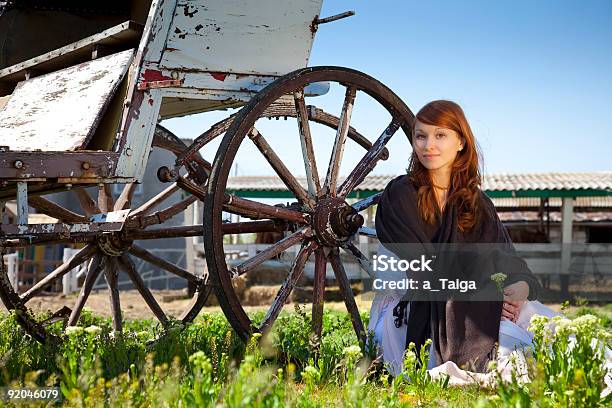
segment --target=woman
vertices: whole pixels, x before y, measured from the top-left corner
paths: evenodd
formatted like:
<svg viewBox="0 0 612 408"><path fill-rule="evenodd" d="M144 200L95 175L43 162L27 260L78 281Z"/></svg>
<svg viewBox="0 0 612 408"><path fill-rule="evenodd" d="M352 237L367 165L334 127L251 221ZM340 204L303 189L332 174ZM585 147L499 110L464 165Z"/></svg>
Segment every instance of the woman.
<svg viewBox="0 0 612 408"><path fill-rule="evenodd" d="M432 339L430 368L449 362L476 372L485 372L489 362L504 353L529 344L532 338L527 330L530 315L536 312L550 316L556 314L537 302L526 302L536 298L539 288L538 282L523 260L516 255L508 234L499 219L492 202L480 189L481 182L480 161L476 142L462 109L455 102L440 100L428 103L417 113L411 137L413 150L407 174L392 180L383 193L376 214L376 230L380 241L379 254L399 255L406 243L421 245L424 252L430 251L432 244L475 243L494 243L496 248L485 261L492 273L501 272L507 275L503 289L503 298L472 302L455 300L451 298L409 302L402 299L403 291L378 291L372 305L369 329L374 332L375 340L382 349L382 355L391 373L395 375L401 370L404 351L410 342L415 342L418 351L428 338Z"/></svg>

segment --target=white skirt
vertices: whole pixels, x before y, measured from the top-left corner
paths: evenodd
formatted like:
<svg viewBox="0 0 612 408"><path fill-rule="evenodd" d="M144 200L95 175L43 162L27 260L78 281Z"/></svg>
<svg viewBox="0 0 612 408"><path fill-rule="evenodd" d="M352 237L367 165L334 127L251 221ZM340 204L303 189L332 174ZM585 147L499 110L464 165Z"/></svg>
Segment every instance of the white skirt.
<svg viewBox="0 0 612 408"><path fill-rule="evenodd" d="M500 322L498 355L497 356L497 369L503 380L510 380L512 371L518 371L519 381L529 381L525 367L523 350L532 346L533 335L528 329L532 316L537 315L552 317L562 315L537 301L527 301L522 306L516 323L506 320ZM393 310L403 296L396 292L378 292L372 304L368 329L373 332L374 342L378 348L377 356L383 360L391 375L396 376L402 371L407 329L405 323L398 328L394 322ZM463 385L473 383L479 383L483 385L493 385L496 380L496 372L482 373L475 373L461 369L455 363L451 361L438 365L431 353L428 368L429 372L433 379L449 375L449 385ZM604 396L612 392L612 353L611 349L606 349L606 365L608 373L605 379L606 387L602 394ZM404 316L408 316L410 307L409 303Z"/></svg>

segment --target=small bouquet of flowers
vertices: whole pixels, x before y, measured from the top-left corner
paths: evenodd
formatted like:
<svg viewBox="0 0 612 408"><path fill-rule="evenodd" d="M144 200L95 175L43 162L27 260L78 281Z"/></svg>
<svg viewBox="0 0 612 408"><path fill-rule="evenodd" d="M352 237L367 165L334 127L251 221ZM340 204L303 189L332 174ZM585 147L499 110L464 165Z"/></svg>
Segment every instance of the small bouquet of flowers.
<svg viewBox="0 0 612 408"><path fill-rule="evenodd" d="M499 272L492 275L491 276L491 280L495 283L497 288L499 292L503 294L503 284L507 277L507 275L503 273Z"/></svg>

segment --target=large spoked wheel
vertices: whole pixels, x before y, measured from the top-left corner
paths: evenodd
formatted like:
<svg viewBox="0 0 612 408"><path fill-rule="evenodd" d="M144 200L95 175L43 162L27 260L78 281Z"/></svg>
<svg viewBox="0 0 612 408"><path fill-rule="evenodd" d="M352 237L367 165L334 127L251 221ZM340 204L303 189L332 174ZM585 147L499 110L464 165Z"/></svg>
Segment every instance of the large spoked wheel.
<svg viewBox="0 0 612 408"><path fill-rule="evenodd" d="M163 329L167 329L173 320L185 323L191 322L199 313L211 291L207 276L194 274L152 252L142 242L158 239L162 248L166 239L198 235L202 232L202 225L166 226L170 219L178 216L183 217L183 213L197 198L191 195L169 204L168 199L181 189L175 183L138 207L130 211L120 231L103 233L94 229L90 218L96 214L129 210L137 184L125 184L119 196L113 196L111 186L107 184L99 186L97 200L93 199L84 188L73 189L83 214L75 213L43 197L29 196L29 206L66 224L89 224L93 227L88 231L67 234L32 236L16 239L2 240L0 248L2 255L14 251L34 252L44 250L61 254L63 246L77 243L85 245L77 252L39 280L19 285L9 282L3 262L0 262L0 296L7 309L16 311L18 321L36 340L53 342L62 341L57 329L50 330L57 322L62 321L60 333L68 327L77 325L96 283L106 281L113 327L117 332L123 329L123 314L118 281L119 271L124 271L144 302ZM195 292L181 313L165 311L148 287L134 261L142 261L186 280ZM75 300L66 300L66 304L57 310L50 310L51 315L42 320L38 315L47 308L45 300L50 289L56 288L66 273L84 264L86 273L78 295ZM166 151L178 156L188 148L176 135L158 125L153 144L154 150ZM198 153L182 170L186 177L193 182L203 186L212 167Z"/></svg>
<svg viewBox="0 0 612 408"><path fill-rule="evenodd" d="M414 119L412 112L392 91L375 79L358 71L337 67L313 67L299 70L282 77L262 90L239 112L222 141L214 161L205 200L204 223L204 244L211 282L226 316L236 331L244 338L255 332L265 333L272 327L292 291L298 284L310 257L314 258L312 329L315 334L321 334L327 262L330 264L359 339L365 342L365 331L341 256L340 248L371 276L372 271L367 258L352 241L358 233L373 235L373 230L362 227L364 219L360 213L376 203L378 195L349 205L346 198L364 179L381 159L386 159L389 153L385 146L399 128L408 135ZM226 192L230 173L242 151L250 163L260 159L264 165L271 167L295 201L286 205L274 205L235 196ZM257 272L257 268L267 261L279 257L289 261L286 277L261 322L254 323L247 314L233 283L238 276ZM223 212L236 214L284 231L284 238L253 256L237 264L226 259L227 225L223 220ZM356 97L363 94L391 119L381 125L382 133L374 142L358 143L367 150L349 171L342 170L347 176L343 181L340 176L341 166ZM333 135L325 140L318 140L312 128L311 108L306 104L305 87L320 82L326 82L344 93L339 119L333 127ZM282 139L274 144L273 133L262 129L258 121L271 107L290 98L297 123L293 134L282 133ZM319 173L318 163L325 159L325 146L331 146L326 173ZM296 161L305 175L305 182L296 176Z"/></svg>

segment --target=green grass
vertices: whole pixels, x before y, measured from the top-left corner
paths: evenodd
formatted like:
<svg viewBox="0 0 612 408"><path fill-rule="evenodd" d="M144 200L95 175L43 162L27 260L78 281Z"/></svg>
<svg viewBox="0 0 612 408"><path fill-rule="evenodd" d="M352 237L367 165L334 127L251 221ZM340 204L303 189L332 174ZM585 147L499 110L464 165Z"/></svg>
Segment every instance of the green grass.
<svg viewBox="0 0 612 408"><path fill-rule="evenodd" d="M605 406L612 401L599 399L602 383L602 356L588 345L594 337L610 345L610 318L612 306L576 306L566 310L566 314L580 319L564 326L565 333L576 336L578 346L571 349L561 337L540 333L536 337L535 359L530 360L531 384L499 383L495 388L484 388L474 385L460 388L448 386L444 381L433 381L417 362L412 349L407 354L404 372L395 379L371 363L372 356L364 355L358 344L348 314L327 310L324 315L323 332L320 340L310 336L310 314L297 307L295 313L282 312L270 336L264 339L254 338L246 345L239 340L222 313L201 313L193 324L181 331L178 324L150 347L147 343L161 334L159 326L148 320L126 321L124 334L113 333L108 319L85 313L78 328L71 331L60 346L41 345L24 333L12 315L0 316L0 386L61 386L64 406L226 406L375 407L420 406L487 407ZM251 315L255 321L263 319L263 311ZM367 325L368 313L361 315Z"/></svg>

